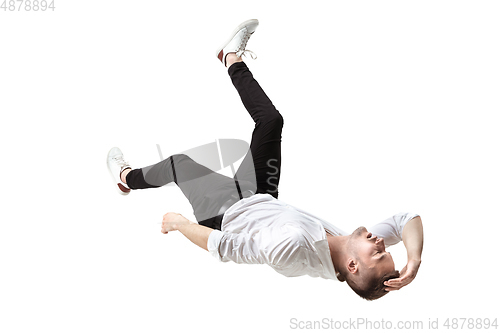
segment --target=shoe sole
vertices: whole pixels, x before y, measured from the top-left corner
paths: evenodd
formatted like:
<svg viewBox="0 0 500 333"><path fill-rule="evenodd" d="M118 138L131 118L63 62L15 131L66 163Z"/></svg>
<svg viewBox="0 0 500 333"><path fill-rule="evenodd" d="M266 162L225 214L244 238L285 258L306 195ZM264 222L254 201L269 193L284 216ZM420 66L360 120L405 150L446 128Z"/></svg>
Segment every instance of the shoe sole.
<svg viewBox="0 0 500 333"><path fill-rule="evenodd" d="M113 180L113 182L112 182L116 190L120 195L125 196L129 194L130 192L130 190L127 192L122 191L120 188L120 186L124 186L120 183L115 183L114 177L108 167L108 171L111 176Z"/></svg>
<svg viewBox="0 0 500 333"><path fill-rule="evenodd" d="M114 175L112 173L110 168L109 167L108 161L109 155L109 151L108 153L108 157L106 161L108 172L110 175L113 181L112 182L115 188L118 192L120 195L125 196L129 194L130 192L130 190L127 192L122 191L120 188L121 183L116 184L115 181Z"/></svg>
<svg viewBox="0 0 500 333"><path fill-rule="evenodd" d="M250 19L240 24L232 33L230 39L229 37L223 45L217 49L216 54L217 59L219 54L224 48L224 47L228 45L229 43L239 31L247 25L251 23L257 23L258 25L259 21L256 19Z"/></svg>

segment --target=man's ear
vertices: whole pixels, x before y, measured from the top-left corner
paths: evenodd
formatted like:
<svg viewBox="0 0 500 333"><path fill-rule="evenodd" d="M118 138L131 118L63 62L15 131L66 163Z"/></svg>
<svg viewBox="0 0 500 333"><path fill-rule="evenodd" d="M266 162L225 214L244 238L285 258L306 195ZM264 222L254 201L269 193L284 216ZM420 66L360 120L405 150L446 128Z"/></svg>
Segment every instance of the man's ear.
<svg viewBox="0 0 500 333"><path fill-rule="evenodd" d="M358 270L358 264L354 259L350 258L348 260L347 267L348 271L353 274L355 274Z"/></svg>

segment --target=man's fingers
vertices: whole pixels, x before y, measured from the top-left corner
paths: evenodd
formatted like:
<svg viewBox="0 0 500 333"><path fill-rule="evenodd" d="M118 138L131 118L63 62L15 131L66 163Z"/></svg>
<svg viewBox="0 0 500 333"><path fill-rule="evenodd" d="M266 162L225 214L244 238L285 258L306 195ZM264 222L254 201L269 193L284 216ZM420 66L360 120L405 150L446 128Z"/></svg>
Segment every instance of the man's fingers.
<svg viewBox="0 0 500 333"><path fill-rule="evenodd" d="M162 224L161 231L162 233L166 234L169 232L167 231L166 230L166 226L163 222Z"/></svg>
<svg viewBox="0 0 500 333"><path fill-rule="evenodd" d="M395 279L389 280L384 283L385 285L393 287L398 286L404 285L405 279L401 278L397 278L399 279Z"/></svg>
<svg viewBox="0 0 500 333"><path fill-rule="evenodd" d="M388 287L389 288L395 288L399 289L409 284L412 280L410 277L406 276L401 278L389 280L384 282L384 285Z"/></svg>
<svg viewBox="0 0 500 333"><path fill-rule="evenodd" d="M404 286L396 285L385 285L385 290L388 291L393 291L401 289Z"/></svg>
<svg viewBox="0 0 500 333"><path fill-rule="evenodd" d="M402 272L404 271L404 275L403 273L399 278L389 280L384 282L385 290L387 291L391 291L398 290L412 282L415 276L415 274L411 269L409 270L405 268Z"/></svg>
<svg viewBox="0 0 500 333"><path fill-rule="evenodd" d="M384 282L385 285L390 285L394 284L403 282L402 281L402 278L399 278L395 279L391 279L387 281Z"/></svg>
<svg viewBox="0 0 500 333"><path fill-rule="evenodd" d="M392 279L385 282L386 285L396 285L405 283L408 279L407 277L403 277L396 279Z"/></svg>
<svg viewBox="0 0 500 333"><path fill-rule="evenodd" d="M408 272L403 273L405 274L401 274L399 278L391 279L387 281L389 282L403 282L409 279L411 280L412 278L411 274Z"/></svg>

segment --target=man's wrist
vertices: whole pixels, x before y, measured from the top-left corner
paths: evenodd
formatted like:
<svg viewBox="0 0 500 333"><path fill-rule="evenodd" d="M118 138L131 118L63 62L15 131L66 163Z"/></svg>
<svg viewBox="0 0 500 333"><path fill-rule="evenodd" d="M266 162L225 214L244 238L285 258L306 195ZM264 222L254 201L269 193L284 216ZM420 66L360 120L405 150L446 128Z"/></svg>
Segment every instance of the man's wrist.
<svg viewBox="0 0 500 333"><path fill-rule="evenodd" d="M182 228L183 229L187 226L194 224L197 224L189 220L187 220L182 222L174 224L173 227L175 231L179 231L182 232Z"/></svg>
<svg viewBox="0 0 500 333"><path fill-rule="evenodd" d="M408 262L412 261L418 264L419 266L421 263L421 257L419 256L408 256Z"/></svg>

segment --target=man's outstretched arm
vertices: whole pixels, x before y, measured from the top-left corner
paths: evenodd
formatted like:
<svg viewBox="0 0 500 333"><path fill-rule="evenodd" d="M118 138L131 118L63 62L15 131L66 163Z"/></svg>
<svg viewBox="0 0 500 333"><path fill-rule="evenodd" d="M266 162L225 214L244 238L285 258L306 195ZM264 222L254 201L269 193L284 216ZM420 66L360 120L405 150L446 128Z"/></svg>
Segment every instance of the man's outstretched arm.
<svg viewBox="0 0 500 333"><path fill-rule="evenodd" d="M421 263L421 255L423 248L423 228L420 216L417 216L408 222L403 229L402 238L407 251L407 255L408 261L406 266L401 271L401 275L399 278L390 280L385 282L388 291L398 290L412 282L414 278L415 278Z"/></svg>
<svg viewBox="0 0 500 333"><path fill-rule="evenodd" d="M213 229L203 226L188 220L180 214L174 213L168 213L164 215L163 219L161 232L166 234L170 231L179 231L187 238L192 242L202 248L208 251L207 245L209 236Z"/></svg>
<svg viewBox="0 0 500 333"><path fill-rule="evenodd" d="M281 268L291 266L303 255L303 251L306 251L305 240L301 232L297 228L280 226L275 228L269 227L261 230L257 233L253 234L243 233L226 233L218 230L214 230L190 221L181 215L176 213L168 213L163 216L162 233L166 234L170 231L174 231L178 230L192 242L202 248L211 252L212 255L216 256L222 261L232 261L237 263L254 264L267 264Z"/></svg>

